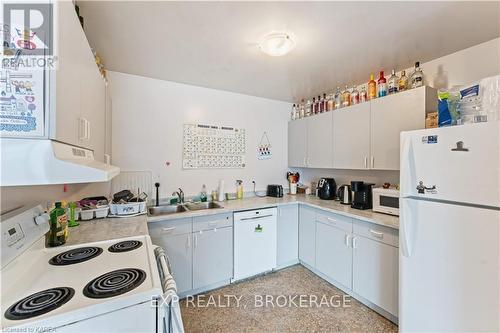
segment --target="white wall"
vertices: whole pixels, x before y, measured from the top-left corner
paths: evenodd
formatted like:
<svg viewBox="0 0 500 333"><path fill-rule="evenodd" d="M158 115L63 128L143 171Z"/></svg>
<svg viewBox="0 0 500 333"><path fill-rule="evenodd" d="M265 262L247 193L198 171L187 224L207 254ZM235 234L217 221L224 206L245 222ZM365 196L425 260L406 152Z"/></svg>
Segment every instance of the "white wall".
<svg viewBox="0 0 500 333"><path fill-rule="evenodd" d="M236 178L244 181L245 191L252 190L251 181L256 180L258 191L270 183L286 183L285 176L287 168L287 122L292 104L262 98L193 86L110 71L109 76L113 108L112 117L112 162L124 170L133 171L152 170L153 180L161 182L161 197L170 196L178 187L182 187L187 195L199 194L202 184L206 184L209 191L216 188L218 179L225 179L226 191L234 192ZM242 169L214 169L182 170L183 123L197 123L232 126L246 129L246 167ZM269 160L257 160L256 149L265 130L271 142L273 157Z"/></svg>

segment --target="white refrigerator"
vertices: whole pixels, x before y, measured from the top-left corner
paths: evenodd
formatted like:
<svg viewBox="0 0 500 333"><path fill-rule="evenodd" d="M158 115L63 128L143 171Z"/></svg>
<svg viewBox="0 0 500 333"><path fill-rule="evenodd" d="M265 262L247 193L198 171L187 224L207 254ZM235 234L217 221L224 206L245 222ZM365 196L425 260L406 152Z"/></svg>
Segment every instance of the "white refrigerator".
<svg viewBox="0 0 500 333"><path fill-rule="evenodd" d="M500 121L451 127L403 132L401 136L401 174L399 283L399 328L401 332L500 332Z"/></svg>

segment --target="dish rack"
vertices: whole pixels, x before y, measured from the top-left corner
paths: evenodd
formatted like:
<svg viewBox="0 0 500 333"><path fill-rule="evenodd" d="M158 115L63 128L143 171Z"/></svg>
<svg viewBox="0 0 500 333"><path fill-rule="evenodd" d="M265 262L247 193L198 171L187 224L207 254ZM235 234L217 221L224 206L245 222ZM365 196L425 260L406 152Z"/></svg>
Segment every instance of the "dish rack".
<svg viewBox="0 0 500 333"><path fill-rule="evenodd" d="M142 202L138 202L116 203L111 203L110 206L110 215L114 217L124 216L138 215L146 213L146 202L144 201Z"/></svg>

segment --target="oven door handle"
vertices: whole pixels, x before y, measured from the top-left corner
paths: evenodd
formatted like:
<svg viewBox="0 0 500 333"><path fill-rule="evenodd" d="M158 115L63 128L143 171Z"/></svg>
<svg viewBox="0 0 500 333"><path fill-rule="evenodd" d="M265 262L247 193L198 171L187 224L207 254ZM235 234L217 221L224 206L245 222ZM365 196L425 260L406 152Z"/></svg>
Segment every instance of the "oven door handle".
<svg viewBox="0 0 500 333"><path fill-rule="evenodd" d="M162 288L165 297L171 290L175 295L177 292L177 288L173 277L171 274L171 265L168 257L162 247L156 247L154 251L156 258L160 277Z"/></svg>

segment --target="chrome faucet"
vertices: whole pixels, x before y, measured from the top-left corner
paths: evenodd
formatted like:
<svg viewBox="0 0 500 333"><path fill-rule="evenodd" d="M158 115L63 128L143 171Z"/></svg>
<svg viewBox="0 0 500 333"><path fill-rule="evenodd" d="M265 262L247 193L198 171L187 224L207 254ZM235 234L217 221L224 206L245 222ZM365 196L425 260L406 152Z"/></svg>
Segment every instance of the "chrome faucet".
<svg viewBox="0 0 500 333"><path fill-rule="evenodd" d="M182 189L180 188L177 190L179 191L175 191L171 194L173 195L177 195L178 197L179 204L183 204L184 202L184 193Z"/></svg>

